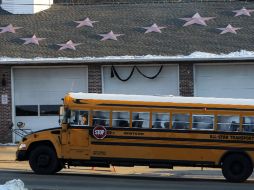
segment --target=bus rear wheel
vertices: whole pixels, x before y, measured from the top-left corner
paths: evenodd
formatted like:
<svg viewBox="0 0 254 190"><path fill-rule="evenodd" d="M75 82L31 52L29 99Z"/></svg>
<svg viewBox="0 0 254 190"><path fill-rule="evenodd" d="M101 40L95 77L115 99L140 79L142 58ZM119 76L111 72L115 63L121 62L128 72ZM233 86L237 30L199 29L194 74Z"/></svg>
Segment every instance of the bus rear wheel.
<svg viewBox="0 0 254 190"><path fill-rule="evenodd" d="M252 174L253 170L253 166L249 158L246 156L242 154L232 154L227 156L226 156L222 164L222 172L227 181L232 182L243 182L248 179L248 177Z"/></svg>
<svg viewBox="0 0 254 190"><path fill-rule="evenodd" d="M35 173L38 174L53 174L57 171L59 166L59 162L58 160L55 152L51 147L42 145L40 146L38 146L31 151L29 158L29 162L30 166Z"/></svg>

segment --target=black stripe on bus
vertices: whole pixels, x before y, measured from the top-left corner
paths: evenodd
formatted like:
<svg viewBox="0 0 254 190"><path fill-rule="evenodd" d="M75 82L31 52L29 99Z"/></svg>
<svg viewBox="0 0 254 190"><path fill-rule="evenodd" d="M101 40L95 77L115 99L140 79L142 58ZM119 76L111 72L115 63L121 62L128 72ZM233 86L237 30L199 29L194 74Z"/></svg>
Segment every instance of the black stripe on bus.
<svg viewBox="0 0 254 190"><path fill-rule="evenodd" d="M101 104L96 104L99 106L104 106L117 107L121 106L119 107L130 107L147 108L162 108L185 109L191 109L189 110L198 109L203 110L204 108L208 111L219 110L227 110L244 111L254 111L254 109L249 109L233 108L207 108L206 106L200 107L195 107L189 106L191 107L181 106L161 106L145 105L137 105L121 104L108 104L105 103Z"/></svg>
<svg viewBox="0 0 254 190"><path fill-rule="evenodd" d="M159 144L141 143L128 143L110 142L101 142L97 141L95 142L91 142L91 144L96 145L116 146L132 146L149 147L167 148L183 148L200 149L207 149L222 150L226 150L243 151L254 151L254 148L246 148L234 147L216 146L204 146L188 145L184 145L166 144Z"/></svg>
<svg viewBox="0 0 254 190"><path fill-rule="evenodd" d="M225 135L241 135L250 136L254 136L254 135L253 131L252 133L235 131L223 131L205 130L194 130L186 129L182 130L163 128L165 129L147 128L139 128L121 127L107 127L105 128L109 131L122 131L145 132L158 132L163 133L186 133L205 134L209 134L214 135L212 134ZM86 130L87 129L91 130L95 127L88 126L90 127L84 126L70 126L70 129L82 129Z"/></svg>
<svg viewBox="0 0 254 190"><path fill-rule="evenodd" d="M214 166L215 164L214 162L208 161L198 161L180 160L173 160L155 159L149 159L131 158L127 158L109 157L93 157L92 155L91 160L94 161L100 161L104 162L106 161L111 163L112 162L118 162L135 163L141 163L145 165L152 163L167 164L173 164L175 165L180 164L180 166L187 165L185 166L201 165L205 165Z"/></svg>
<svg viewBox="0 0 254 190"><path fill-rule="evenodd" d="M224 140L206 139L202 139L184 138L175 138L151 137L132 136L117 136L107 135L106 138L121 139L129 139L146 140L154 140L171 141L178 141L187 142L185 141L194 142L208 142L225 143L232 143L249 144L254 144L254 141L250 141L230 140Z"/></svg>

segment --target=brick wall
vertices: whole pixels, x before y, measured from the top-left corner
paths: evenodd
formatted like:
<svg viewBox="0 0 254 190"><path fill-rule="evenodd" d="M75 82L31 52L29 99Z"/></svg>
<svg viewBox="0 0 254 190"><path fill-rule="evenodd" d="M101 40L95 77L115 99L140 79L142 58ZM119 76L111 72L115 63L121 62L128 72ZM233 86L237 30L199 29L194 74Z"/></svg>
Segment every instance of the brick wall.
<svg viewBox="0 0 254 190"><path fill-rule="evenodd" d="M12 115L11 88L11 67L7 66L0 66L0 143L7 143L12 142L12 133L10 129L10 125L12 122ZM8 97L8 104L2 104L2 99L1 101L2 95L7 95ZM4 88L2 84L2 79L5 78L6 82L6 86Z"/></svg>
<svg viewBox="0 0 254 190"><path fill-rule="evenodd" d="M193 72L193 64L191 63L180 63L179 66L179 75L180 85L179 83L180 95L183 96L194 96L194 81Z"/></svg>
<svg viewBox="0 0 254 190"><path fill-rule="evenodd" d="M96 64L96 65L94 64L92 65L88 65L88 92L91 93L102 93L102 82L101 69L101 65Z"/></svg>

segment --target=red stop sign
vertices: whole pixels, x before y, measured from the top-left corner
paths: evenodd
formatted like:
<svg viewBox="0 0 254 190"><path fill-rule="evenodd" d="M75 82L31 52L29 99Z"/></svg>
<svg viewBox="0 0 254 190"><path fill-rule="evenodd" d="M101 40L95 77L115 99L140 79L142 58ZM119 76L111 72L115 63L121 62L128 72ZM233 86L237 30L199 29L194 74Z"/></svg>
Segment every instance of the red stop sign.
<svg viewBox="0 0 254 190"><path fill-rule="evenodd" d="M106 137L107 133L107 131L105 127L97 125L97 126L94 127L93 132L93 136L97 139L104 139Z"/></svg>

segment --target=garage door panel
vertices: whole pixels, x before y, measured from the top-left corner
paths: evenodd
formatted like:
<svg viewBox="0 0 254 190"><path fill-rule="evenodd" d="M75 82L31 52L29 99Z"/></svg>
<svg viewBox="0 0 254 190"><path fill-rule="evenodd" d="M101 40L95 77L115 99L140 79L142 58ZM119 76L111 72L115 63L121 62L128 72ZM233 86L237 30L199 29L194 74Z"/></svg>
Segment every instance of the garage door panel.
<svg viewBox="0 0 254 190"><path fill-rule="evenodd" d="M26 123L26 127L34 131L58 126L58 116L55 114L48 116L49 115L41 116L39 110L43 107L48 107L53 108L58 110L58 105L62 104L62 99L66 93L71 91L76 92L87 92L88 88L87 75L87 67L74 67L72 68L21 68L13 69L14 81L14 100L15 108L20 105L19 109L21 112L29 106L35 107L38 111L37 116L31 115L15 115L15 123L21 121Z"/></svg>
<svg viewBox="0 0 254 190"><path fill-rule="evenodd" d="M238 98L253 98L254 90L254 75L252 74L254 70L254 65L244 65L201 65L195 66L195 96L221 97Z"/></svg>
<svg viewBox="0 0 254 190"><path fill-rule="evenodd" d="M135 70L132 76L128 81L124 82L120 80L116 77L111 78L111 67L103 67L103 92L106 93L129 94L136 94L163 95L167 95L171 94L174 95L178 95L178 68L175 64L171 66L164 66L160 74L154 79L148 79L143 76ZM140 71L147 76L154 76L159 71L160 67L148 66L139 66ZM115 68L117 72L122 79L126 79L130 74L133 67L131 66L120 66Z"/></svg>

